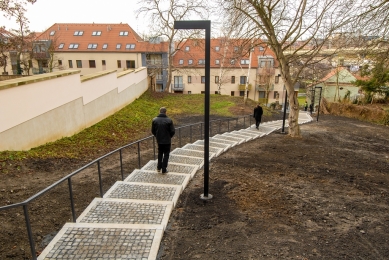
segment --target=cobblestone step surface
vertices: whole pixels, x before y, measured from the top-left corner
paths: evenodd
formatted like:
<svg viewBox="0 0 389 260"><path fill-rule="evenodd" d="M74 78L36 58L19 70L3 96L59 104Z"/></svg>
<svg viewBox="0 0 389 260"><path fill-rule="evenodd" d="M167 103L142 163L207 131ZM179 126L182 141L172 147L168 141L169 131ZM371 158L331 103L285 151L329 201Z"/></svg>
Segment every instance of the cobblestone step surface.
<svg viewBox="0 0 389 260"><path fill-rule="evenodd" d="M140 169L136 169L123 181L118 181L107 191L103 197L94 199L91 203L77 219L76 223L68 223L64 226L40 255L37 259L102 259L125 259L156 260L160 244L171 213L181 193L195 174L204 165L204 140L198 140L193 143L173 150L170 155L167 174L161 174L157 172L157 160L151 160ZM209 146L210 160L224 152L235 145L264 136L282 127L282 120L262 123L257 131L254 124L248 128L217 135L210 138ZM308 113L300 112L299 119L299 124L314 121ZM285 127L289 126L286 121Z"/></svg>

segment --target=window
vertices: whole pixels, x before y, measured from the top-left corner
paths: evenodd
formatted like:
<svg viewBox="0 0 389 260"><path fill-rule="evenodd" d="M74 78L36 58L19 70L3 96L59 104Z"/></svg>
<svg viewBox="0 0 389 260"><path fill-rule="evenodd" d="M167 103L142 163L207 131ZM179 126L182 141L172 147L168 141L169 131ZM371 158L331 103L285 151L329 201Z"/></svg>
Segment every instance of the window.
<svg viewBox="0 0 389 260"><path fill-rule="evenodd" d="M274 99L278 99L279 98L279 94L278 91L274 91L274 96L273 97Z"/></svg>
<svg viewBox="0 0 389 260"><path fill-rule="evenodd" d="M75 31L74 34L74 36L82 36L84 32L82 31Z"/></svg>
<svg viewBox="0 0 389 260"><path fill-rule="evenodd" d="M201 83L205 83L205 76L201 76Z"/></svg>
<svg viewBox="0 0 389 260"><path fill-rule="evenodd" d="M188 47L187 45L185 48L185 51L189 51L190 49L189 45Z"/></svg>
<svg viewBox="0 0 389 260"><path fill-rule="evenodd" d="M231 91L231 96L234 96L235 92L234 94L235 91Z"/></svg>
<svg viewBox="0 0 389 260"><path fill-rule="evenodd" d="M120 68L121 68L121 61L119 60L117 60L117 67Z"/></svg>
<svg viewBox="0 0 389 260"><path fill-rule="evenodd" d="M55 32L57 31L52 31L50 32L50 36L56 35L55 34Z"/></svg>
<svg viewBox="0 0 389 260"><path fill-rule="evenodd" d="M264 47L263 46L259 46L259 51L262 51L260 52L264 51Z"/></svg>
<svg viewBox="0 0 389 260"><path fill-rule="evenodd" d="M188 94L191 94L191 91L188 91Z"/></svg>
<svg viewBox="0 0 389 260"><path fill-rule="evenodd" d="M107 49L108 45L107 43L104 43L102 47L102 49Z"/></svg>
<svg viewBox="0 0 389 260"><path fill-rule="evenodd" d="M101 35L101 31L93 31L92 34L92 36L100 36Z"/></svg>
<svg viewBox="0 0 389 260"><path fill-rule="evenodd" d="M192 76L188 76L188 83L191 83L192 82L191 77Z"/></svg>
<svg viewBox="0 0 389 260"><path fill-rule="evenodd" d="M126 49L135 49L135 44L126 44Z"/></svg>
<svg viewBox="0 0 389 260"><path fill-rule="evenodd" d="M219 92L217 91L215 91L215 94L219 94Z"/></svg>
<svg viewBox="0 0 389 260"><path fill-rule="evenodd" d="M244 96L245 91L240 91L239 95L242 97ZM249 94L249 91L247 91L247 98Z"/></svg>
<svg viewBox="0 0 389 260"><path fill-rule="evenodd" d="M62 60L58 60L58 65L61 66L62 66Z"/></svg>
<svg viewBox="0 0 389 260"><path fill-rule="evenodd" d="M218 46L216 46L215 49L215 51L218 51L216 52L220 51L220 47Z"/></svg>
<svg viewBox="0 0 389 260"><path fill-rule="evenodd" d="M201 65L205 64L205 59L199 59L198 62L199 65Z"/></svg>
<svg viewBox="0 0 389 260"><path fill-rule="evenodd" d="M96 49L97 48L97 44L95 43L91 43L89 44L88 45L88 49Z"/></svg>
<svg viewBox="0 0 389 260"><path fill-rule="evenodd" d="M234 52L238 52L239 48L238 46L234 46Z"/></svg>
<svg viewBox="0 0 389 260"><path fill-rule="evenodd" d="M121 31L119 34L119 36L128 36L128 31Z"/></svg>
<svg viewBox="0 0 389 260"><path fill-rule="evenodd" d="M180 66L181 65L184 63L183 59L180 59L179 62Z"/></svg>
<svg viewBox="0 0 389 260"><path fill-rule="evenodd" d="M117 44L116 47L116 49L120 49L121 48L121 44Z"/></svg>
<svg viewBox="0 0 389 260"><path fill-rule="evenodd" d="M193 60L191 59L189 59L188 62L189 65L192 65L193 64Z"/></svg>
<svg viewBox="0 0 389 260"><path fill-rule="evenodd" d="M69 49L78 49L79 44L75 43L74 45L73 43L69 45Z"/></svg>
<svg viewBox="0 0 389 260"><path fill-rule="evenodd" d="M230 61L231 65L234 65L235 63L235 59L231 59Z"/></svg>
<svg viewBox="0 0 389 260"><path fill-rule="evenodd" d="M275 83L279 83L279 76L275 76Z"/></svg>
<svg viewBox="0 0 389 260"><path fill-rule="evenodd" d="M247 76L240 76L240 84L246 84L247 78Z"/></svg>
<svg viewBox="0 0 389 260"><path fill-rule="evenodd" d="M234 84L235 82L235 76L231 76L231 83Z"/></svg>
<svg viewBox="0 0 389 260"><path fill-rule="evenodd" d="M242 59L241 62L242 65L249 65L249 59Z"/></svg>
<svg viewBox="0 0 389 260"><path fill-rule="evenodd" d="M77 69L78 68L82 68L82 61L80 60L76 60Z"/></svg>
<svg viewBox="0 0 389 260"><path fill-rule="evenodd" d="M220 60L218 59L216 59L215 62L216 65L219 65L220 64Z"/></svg>
<svg viewBox="0 0 389 260"><path fill-rule="evenodd" d="M73 65L72 60L68 60L69 68L73 68Z"/></svg>
<svg viewBox="0 0 389 260"><path fill-rule="evenodd" d="M106 65L106 61L104 60L102 60L102 65L105 66Z"/></svg>
<svg viewBox="0 0 389 260"><path fill-rule="evenodd" d="M219 83L219 76L215 76L215 83Z"/></svg>
<svg viewBox="0 0 389 260"><path fill-rule="evenodd" d="M126 60L126 67L129 68L135 68L135 60Z"/></svg>
<svg viewBox="0 0 389 260"><path fill-rule="evenodd" d="M96 68L96 65L95 60L89 60L89 68Z"/></svg>
<svg viewBox="0 0 389 260"><path fill-rule="evenodd" d="M265 93L267 92L263 91L259 91L258 93L258 97L261 98L265 98Z"/></svg>
<svg viewBox="0 0 389 260"><path fill-rule="evenodd" d="M61 43L58 47L58 49L63 49L64 45L64 43Z"/></svg>

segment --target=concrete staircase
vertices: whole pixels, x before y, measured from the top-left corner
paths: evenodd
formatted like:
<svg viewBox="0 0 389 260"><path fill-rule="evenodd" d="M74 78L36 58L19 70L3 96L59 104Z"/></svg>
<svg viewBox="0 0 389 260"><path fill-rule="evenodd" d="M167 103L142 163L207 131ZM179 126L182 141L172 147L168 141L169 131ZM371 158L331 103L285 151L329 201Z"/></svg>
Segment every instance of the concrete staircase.
<svg viewBox="0 0 389 260"><path fill-rule="evenodd" d="M171 213L177 202L180 195L191 179L204 164L204 140L198 140L191 144L187 144L181 148L173 150L170 155L168 168L169 172L166 176L156 172L157 164L155 160L150 161L140 169L136 169L123 181L118 181L107 191L103 197L94 199L91 203L79 217L75 223L66 223L37 259L149 259L156 259L162 237ZM216 157L230 148L240 144L269 134L282 128L282 120L262 123L257 131L254 124L246 129L215 135L210 138L209 159ZM299 119L299 125L314 120L308 113L300 112ZM285 121L285 127L289 126Z"/></svg>

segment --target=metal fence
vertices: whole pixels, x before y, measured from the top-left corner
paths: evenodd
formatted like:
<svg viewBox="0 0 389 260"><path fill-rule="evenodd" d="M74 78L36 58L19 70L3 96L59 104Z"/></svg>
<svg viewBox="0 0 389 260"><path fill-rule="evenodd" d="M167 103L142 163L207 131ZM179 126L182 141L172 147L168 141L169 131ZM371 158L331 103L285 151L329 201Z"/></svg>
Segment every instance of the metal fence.
<svg viewBox="0 0 389 260"><path fill-rule="evenodd" d="M77 216L75 208L74 191L72 178L84 171L92 166L97 166L97 172L99 183L99 195L103 198L104 188L102 174L102 162L107 158L114 155L118 156L121 180L123 181L129 174L125 177L125 166L132 167L138 167L139 169L151 159L156 159L156 142L154 136L150 136L128 144L106 154L94 160L59 180L48 187L22 202L0 207L0 213L15 208L22 208L23 212L32 259L37 259L37 255L35 245L31 224L31 220L29 212L29 205L40 197L56 188L61 184L66 183L70 199L69 204L71 211L71 220L76 223ZM188 143L203 139L204 133L204 122L176 127L176 134L172 140L172 150L176 148L181 147ZM210 121L210 136L244 128L250 126L252 115L247 115L241 117L220 119ZM124 157L125 153L127 153L126 159ZM135 156L128 156L135 153Z"/></svg>

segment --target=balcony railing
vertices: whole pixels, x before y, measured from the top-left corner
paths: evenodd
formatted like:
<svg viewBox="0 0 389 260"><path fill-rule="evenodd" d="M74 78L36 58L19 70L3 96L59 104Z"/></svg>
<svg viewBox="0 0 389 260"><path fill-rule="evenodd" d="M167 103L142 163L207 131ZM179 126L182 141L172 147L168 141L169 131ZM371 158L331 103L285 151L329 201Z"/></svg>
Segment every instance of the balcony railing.
<svg viewBox="0 0 389 260"><path fill-rule="evenodd" d="M246 87L246 84L238 84L238 87L239 91L244 91ZM252 87L252 85L250 84L248 84L248 90L250 91Z"/></svg>
<svg viewBox="0 0 389 260"><path fill-rule="evenodd" d="M156 80L159 81L163 81L163 75L162 74L160 75L156 75Z"/></svg>
<svg viewBox="0 0 389 260"><path fill-rule="evenodd" d="M275 69L273 68L268 68L264 67L262 68L258 68L257 70L257 74L260 75L275 75Z"/></svg>
<svg viewBox="0 0 389 260"><path fill-rule="evenodd" d="M183 91L185 86L185 84L181 84L173 83L171 85L172 90L175 91Z"/></svg>
<svg viewBox="0 0 389 260"><path fill-rule="evenodd" d="M274 84L270 83L271 84L260 84L256 85L256 91L273 91L274 89Z"/></svg>

